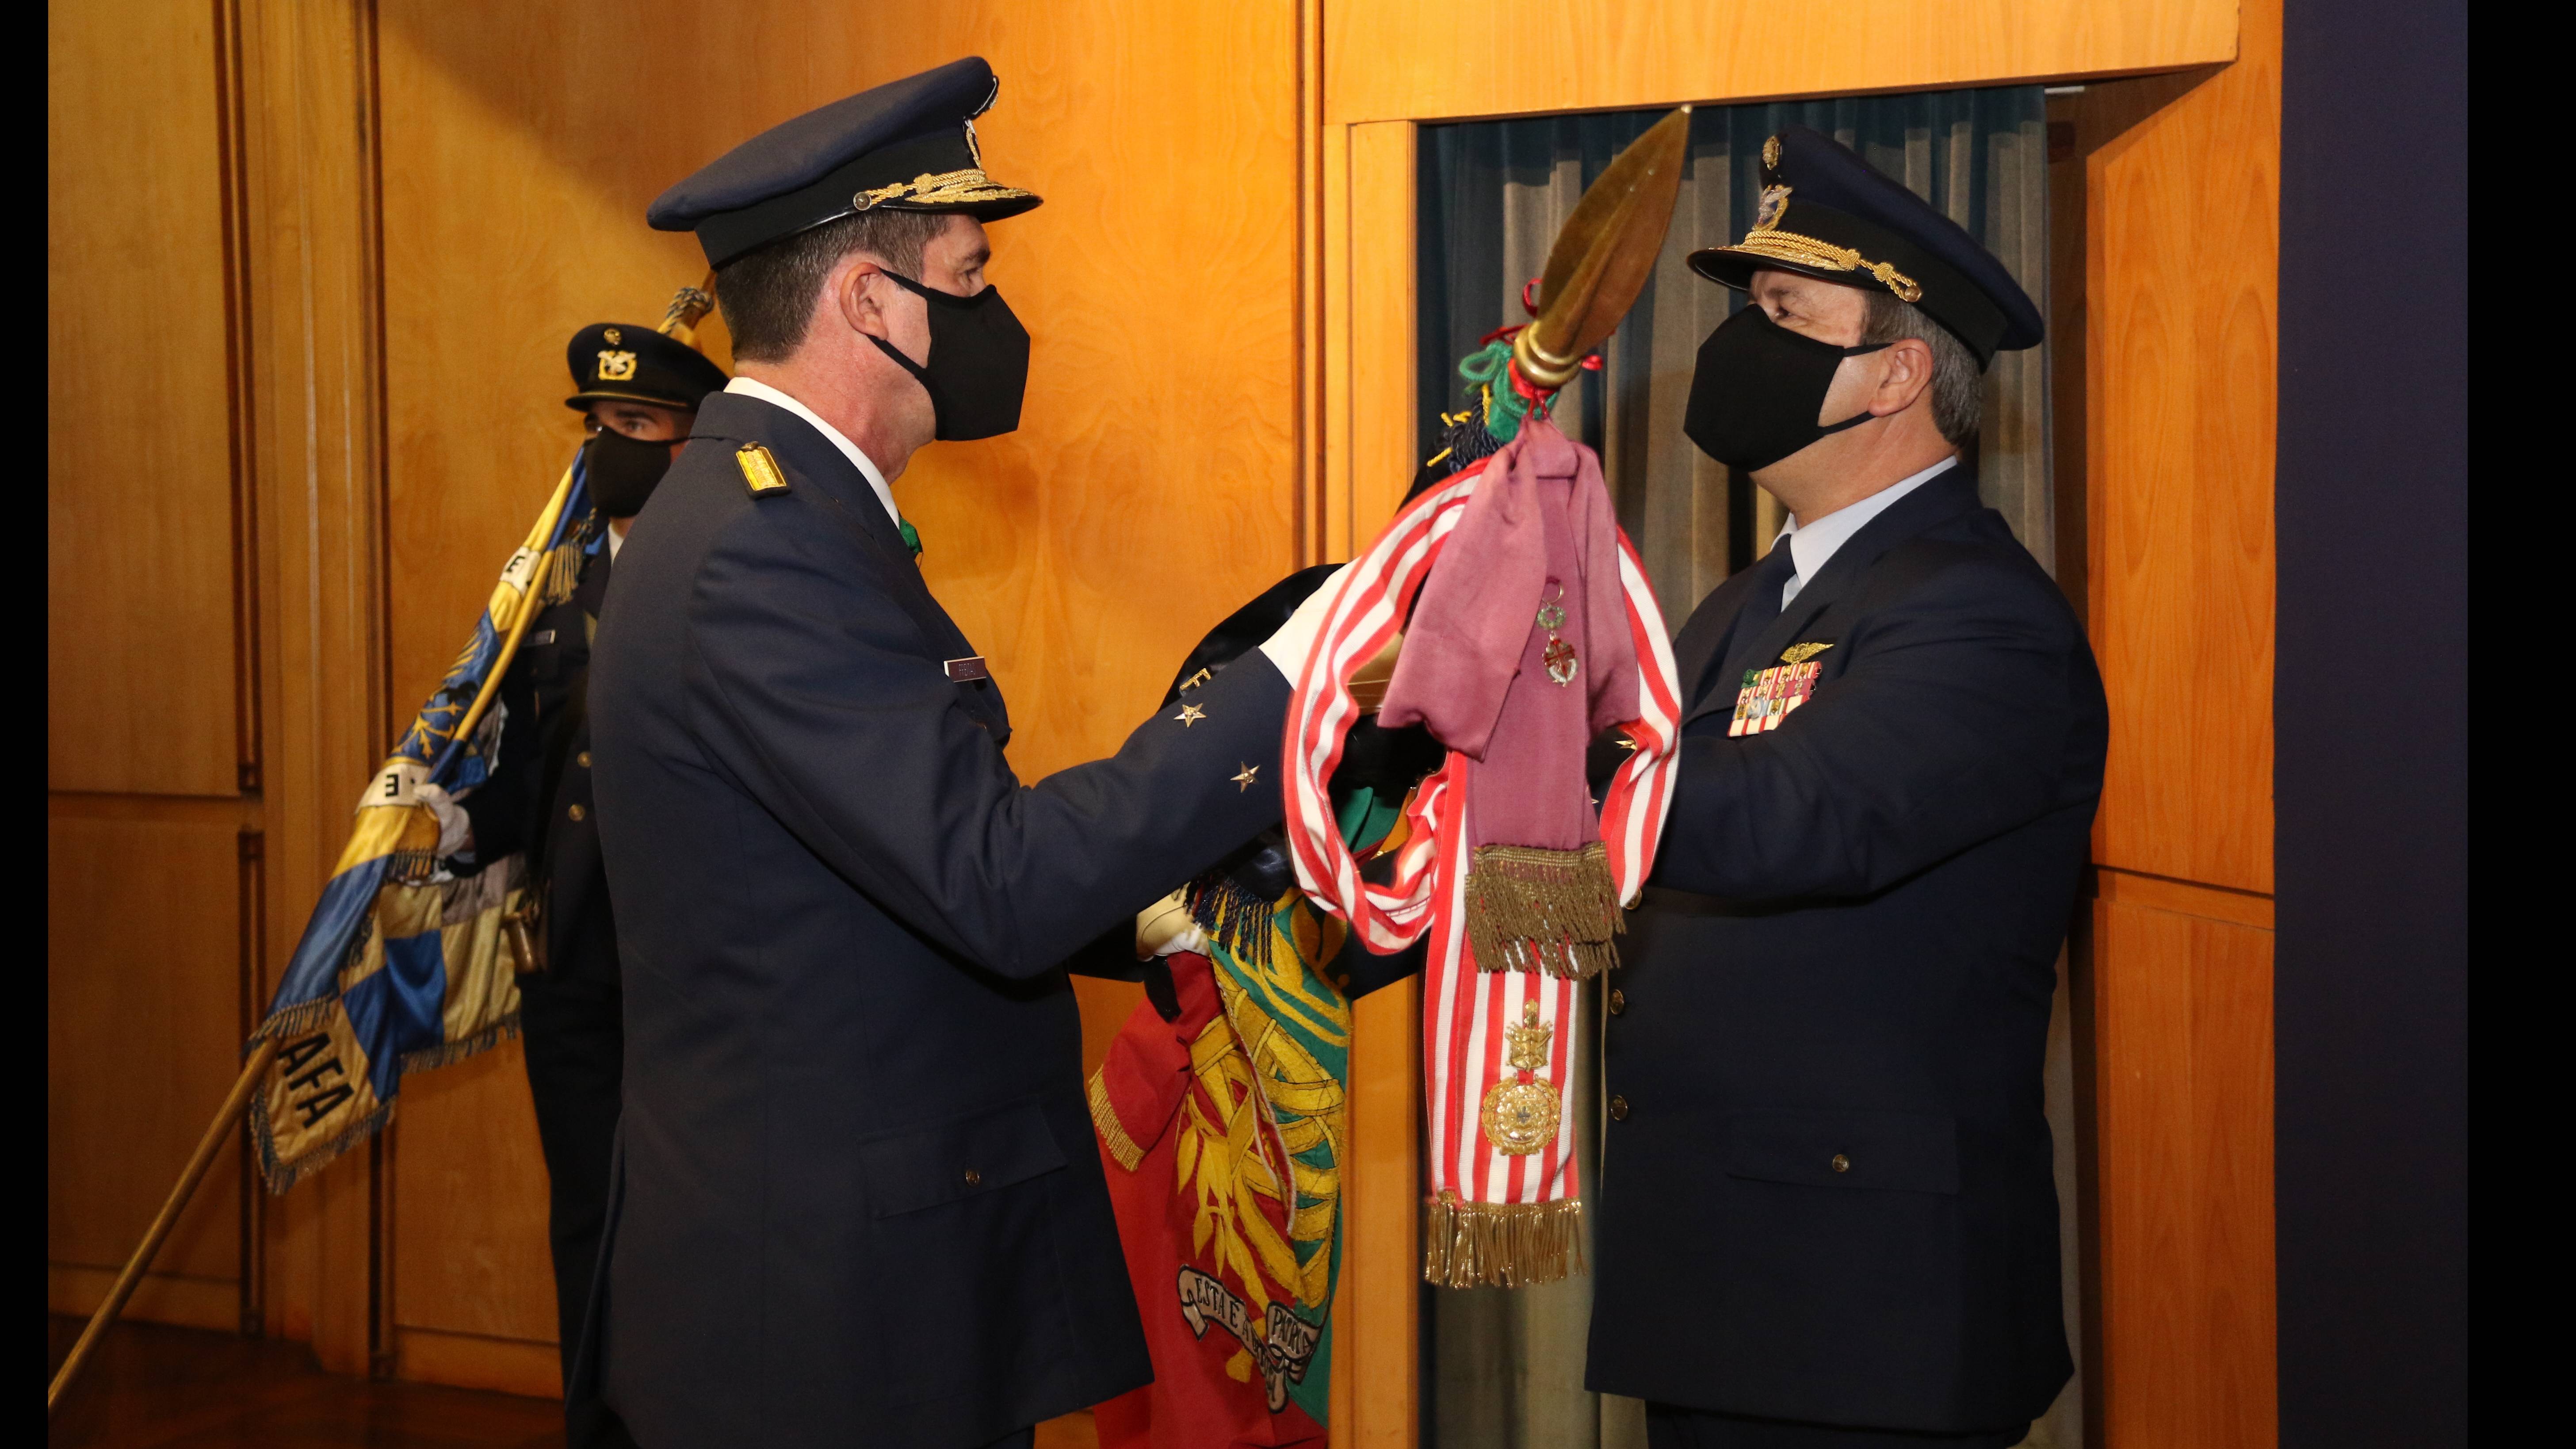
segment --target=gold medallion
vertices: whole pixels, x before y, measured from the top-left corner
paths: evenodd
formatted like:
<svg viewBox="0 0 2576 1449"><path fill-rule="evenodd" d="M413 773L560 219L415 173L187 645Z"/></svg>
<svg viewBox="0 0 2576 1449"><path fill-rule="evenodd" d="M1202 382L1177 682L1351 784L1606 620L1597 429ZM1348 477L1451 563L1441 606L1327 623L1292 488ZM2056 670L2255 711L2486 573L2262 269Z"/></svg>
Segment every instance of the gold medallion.
<svg viewBox="0 0 2576 1449"><path fill-rule="evenodd" d="M1484 1096L1480 1121L1487 1140L1505 1156L1531 1155L1554 1140L1560 1126L1561 1098L1553 1085L1533 1076L1547 1067L1552 1028L1538 1022L1539 1006L1536 1002L1525 1003L1522 1026L1506 1028L1509 1064L1517 1078L1497 1083Z"/></svg>

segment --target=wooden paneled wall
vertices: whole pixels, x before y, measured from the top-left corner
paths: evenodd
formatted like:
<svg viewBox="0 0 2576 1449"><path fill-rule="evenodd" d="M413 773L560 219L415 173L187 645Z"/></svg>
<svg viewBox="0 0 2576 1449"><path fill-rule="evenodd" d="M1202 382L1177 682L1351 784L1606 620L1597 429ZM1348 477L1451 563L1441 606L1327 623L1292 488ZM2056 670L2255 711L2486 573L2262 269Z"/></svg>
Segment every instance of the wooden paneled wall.
<svg viewBox="0 0 2576 1449"><path fill-rule="evenodd" d="M2245 0L2237 60L2224 68L2092 87L2064 107L2081 170L2085 268L2083 485L2089 522L2087 615L2111 702L2111 749L2095 841L2098 886L2082 975L2091 1032L2093 1276L2098 1316L2091 1409L2109 1446L2206 1445L2266 1449L2277 1441L2273 1176L2273 488L2277 358L2280 24L2279 0Z"/></svg>
<svg viewBox="0 0 2576 1449"><path fill-rule="evenodd" d="M47 1295L54 1311L88 1311L153 1216L233 1077L246 995L246 889L260 842L255 732L234 353L237 331L230 123L218 74L230 38L206 0L121 0L48 9L48 964ZM133 1305L138 1317L235 1328L256 1297L244 1292L245 1201L238 1155L219 1161Z"/></svg>

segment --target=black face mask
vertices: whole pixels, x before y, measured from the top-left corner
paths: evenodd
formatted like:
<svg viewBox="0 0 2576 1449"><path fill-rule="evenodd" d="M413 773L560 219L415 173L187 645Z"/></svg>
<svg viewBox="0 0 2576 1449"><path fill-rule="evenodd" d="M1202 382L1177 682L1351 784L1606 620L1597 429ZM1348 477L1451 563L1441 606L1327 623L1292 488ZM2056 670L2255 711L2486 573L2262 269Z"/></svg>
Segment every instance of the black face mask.
<svg viewBox="0 0 2576 1449"><path fill-rule="evenodd" d="M587 446L586 485L599 512L612 519L632 518L638 514L672 462L670 442L643 442L606 429L592 436Z"/></svg>
<svg viewBox="0 0 2576 1449"><path fill-rule="evenodd" d="M1759 305L1746 305L1712 332L1700 348L1684 422L1684 433L1713 460L1750 472L1766 468L1822 438L1869 421L1873 415L1866 411L1831 425L1816 422L1842 359L1882 350L1888 343L1839 348L1777 325Z"/></svg>
<svg viewBox="0 0 2576 1449"><path fill-rule="evenodd" d="M868 334L878 347L922 384L932 400L936 422L934 438L955 441L979 439L1010 432L1018 426L1030 359L1030 337L995 288L989 286L972 297L959 297L886 271L889 280L927 300L930 341L929 362L921 366L885 340Z"/></svg>

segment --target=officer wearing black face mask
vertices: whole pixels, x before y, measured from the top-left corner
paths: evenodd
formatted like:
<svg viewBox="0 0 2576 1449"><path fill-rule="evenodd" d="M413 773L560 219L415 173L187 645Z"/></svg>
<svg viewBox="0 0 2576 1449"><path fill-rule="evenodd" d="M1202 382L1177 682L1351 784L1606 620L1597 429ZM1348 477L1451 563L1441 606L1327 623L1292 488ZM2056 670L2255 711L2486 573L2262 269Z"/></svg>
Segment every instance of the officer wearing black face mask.
<svg viewBox="0 0 2576 1449"><path fill-rule="evenodd" d="M654 202L652 225L694 231L716 273L740 377L711 398L622 553L590 675L599 816L626 964L628 1058L618 1184L587 1361L574 1372L571 1413L619 1415L645 1445L1027 1445L1034 1423L1108 1399L1151 1378L1081 1083L1079 1017L1061 963L1108 931L1132 941L1134 914L1281 819L1275 764L1290 690L1333 591L1320 588L1250 653L1133 732L1116 756L1022 785L1002 753L1011 727L997 680L925 585L892 488L920 447L1015 428L1031 358L1029 336L986 275L986 226L1039 204L988 173L972 127L999 85L984 61L970 58L833 103L745 142Z"/></svg>
<svg viewBox="0 0 2576 1449"><path fill-rule="evenodd" d="M1743 240L1690 257L1700 274L1749 296L1703 346L1684 427L1699 447L1775 494L1791 522L1760 563L1725 582L1694 611L1674 646L1686 722L1667 836L1607 990L1605 1135L1588 1386L1646 1400L1656 1449L2001 1448L2018 1443L2072 1373L2062 1325L2058 1215L2041 1079L2057 955L2073 910L2102 776L2108 722L2095 662L2067 600L1979 494L1963 452L1976 434L1981 372L1995 352L2040 341L2039 311L2002 265L1945 216L1826 136L1794 127L1765 145L1762 202Z"/></svg>
<svg viewBox="0 0 2576 1449"><path fill-rule="evenodd" d="M577 390L565 404L584 413L593 431L578 460L585 492L602 523L573 595L534 618L499 692L511 726L492 777L467 795L432 802L458 851L449 863L460 875L524 849L539 881L541 966L520 976L525 1060L550 1182L550 1236L564 1363L573 1363L606 1213L611 1147L619 1109L623 1043L619 946L594 815L586 677L592 637L622 541L676 454L702 398L725 385L725 373L691 346L691 325L710 304L694 287L676 298L662 328L629 323L597 323L574 334L566 356Z"/></svg>

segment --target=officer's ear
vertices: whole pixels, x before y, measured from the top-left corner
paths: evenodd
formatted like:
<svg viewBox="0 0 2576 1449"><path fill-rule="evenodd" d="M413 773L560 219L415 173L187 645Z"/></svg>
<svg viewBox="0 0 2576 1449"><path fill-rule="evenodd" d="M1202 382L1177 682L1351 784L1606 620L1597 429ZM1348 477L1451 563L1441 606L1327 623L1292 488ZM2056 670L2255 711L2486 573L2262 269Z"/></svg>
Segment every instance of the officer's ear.
<svg viewBox="0 0 2576 1449"><path fill-rule="evenodd" d="M1917 338L1904 338L1890 344L1876 355L1880 362L1880 379L1869 400L1868 409L1874 415L1885 417L1904 410L1929 391L1934 376L1935 360L1929 344Z"/></svg>
<svg viewBox="0 0 2576 1449"><path fill-rule="evenodd" d="M852 329L889 342L895 339L886 311L899 289L884 274L880 265L862 254L854 254L833 272L828 290L843 322Z"/></svg>

